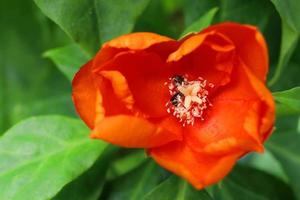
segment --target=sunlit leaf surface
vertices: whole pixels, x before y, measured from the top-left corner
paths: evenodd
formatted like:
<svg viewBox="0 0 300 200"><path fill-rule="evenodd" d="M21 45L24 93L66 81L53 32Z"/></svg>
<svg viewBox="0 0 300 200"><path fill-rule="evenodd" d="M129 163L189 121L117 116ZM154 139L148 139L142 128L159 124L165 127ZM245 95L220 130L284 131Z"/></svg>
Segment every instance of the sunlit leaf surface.
<svg viewBox="0 0 300 200"><path fill-rule="evenodd" d="M91 141L88 136L88 131L84 124L78 120L57 116L46 116L44 117L36 117L25 120L8 130L0 140L0 199L8 199L21 200L25 199L38 200L48 199L52 197L65 185L77 177L86 170L92 166L107 145L106 143L99 141Z"/></svg>

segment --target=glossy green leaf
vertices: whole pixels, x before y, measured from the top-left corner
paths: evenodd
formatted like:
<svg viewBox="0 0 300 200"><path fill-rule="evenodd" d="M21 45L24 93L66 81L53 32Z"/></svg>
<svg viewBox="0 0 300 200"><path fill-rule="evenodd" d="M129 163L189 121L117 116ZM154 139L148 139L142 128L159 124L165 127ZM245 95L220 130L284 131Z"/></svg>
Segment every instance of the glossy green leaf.
<svg viewBox="0 0 300 200"><path fill-rule="evenodd" d="M143 13L138 19L134 28L133 32L151 32L167 36L172 38L176 38L180 35L183 30L183 18L181 10L182 8L182 0L150 0L149 4Z"/></svg>
<svg viewBox="0 0 300 200"><path fill-rule="evenodd" d="M300 86L300 81L299 77L300 71L300 43L298 38L298 42L295 49L292 54L292 56L290 59L290 60L284 68L277 82L272 85L271 88L272 91L281 91L290 89L295 87ZM272 74L272 69L271 72Z"/></svg>
<svg viewBox="0 0 300 200"><path fill-rule="evenodd" d="M104 189L105 192L102 195L100 199L107 200L125 199L128 200L140 200L147 193L157 185L163 178L165 172L152 161L148 161L127 173L115 179L106 185Z"/></svg>
<svg viewBox="0 0 300 200"><path fill-rule="evenodd" d="M183 0L184 4L183 5L184 18L185 26L189 26L206 13L207 13L207 11L212 9L215 7L219 7L220 5L218 0Z"/></svg>
<svg viewBox="0 0 300 200"><path fill-rule="evenodd" d="M76 179L65 186L52 200L64 200L68 199L77 200L97 200L102 192L104 184L106 180L105 178L107 173L106 173L109 166L118 148L113 146L108 146L102 154L98 158L94 165L84 173Z"/></svg>
<svg viewBox="0 0 300 200"><path fill-rule="evenodd" d="M299 146L300 142L300 134L296 134L295 135L296 129L295 132L286 132L283 134L274 134L270 139L267 144L268 149L269 149L278 160L281 164L281 165L288 177L292 187L293 188L296 195L297 195L298 199L300 199L300 187L299 183L300 177L300 150Z"/></svg>
<svg viewBox="0 0 300 200"><path fill-rule="evenodd" d="M280 54L277 66L273 76L268 83L270 87L271 86L274 85L279 79L281 75L283 72L283 70L288 63L295 49L297 43L299 39L299 33L294 30L283 20L282 21L282 32L281 41Z"/></svg>
<svg viewBox="0 0 300 200"><path fill-rule="evenodd" d="M90 56L88 55L79 48L76 44L66 46L49 50L44 53L44 57L50 58L63 73L70 81L72 80L75 74L79 69L79 68L87 62L90 58Z"/></svg>
<svg viewBox="0 0 300 200"><path fill-rule="evenodd" d="M65 38L62 31L55 27L47 18L42 15L36 6L33 1L27 1L12 0L8 1L0 1L0 26L2 27L0 33L0 123L0 135L23 117L18 116L20 110L26 107L28 110L33 109L32 102L45 100L51 97L56 97L65 94L69 89L69 83L51 63L41 57L42 52L46 49L51 48L56 45L62 45ZM37 112L34 114L43 114L46 112L39 110L43 112Z"/></svg>
<svg viewBox="0 0 300 200"><path fill-rule="evenodd" d="M212 198L205 190L201 190L199 191L194 188L185 181L182 179L174 175L172 175L167 179L163 182L154 188L152 191L145 195L144 200L194 200L192 199L199 200L212 200Z"/></svg>
<svg viewBox="0 0 300 200"><path fill-rule="evenodd" d="M182 37L181 38L190 33L198 32L207 27L211 24L213 20L216 13L217 13L218 9L217 7L211 9L202 16L188 27L184 30L180 37Z"/></svg>
<svg viewBox="0 0 300 200"><path fill-rule="evenodd" d="M119 176L124 174L128 172L137 167L144 162L147 156L144 150L141 150L133 149L131 153L131 149L126 151L130 151L124 155L125 154L121 154L118 159L117 159L111 164L111 168L113 171L113 175L115 176Z"/></svg>
<svg viewBox="0 0 300 200"><path fill-rule="evenodd" d="M300 20L299 22L300 15L300 11L299 13L300 8L300 4L298 0L271 0L271 1L275 6L279 13L282 19L288 23L291 28L292 28L298 32L300 32Z"/></svg>
<svg viewBox="0 0 300 200"><path fill-rule="evenodd" d="M235 21L235 22L251 24L259 27L261 31L264 31L269 22L271 16L273 11L272 5L269 1L255 0L246 1L234 0L224 0L220 1L220 20L223 21Z"/></svg>
<svg viewBox="0 0 300 200"><path fill-rule="evenodd" d="M92 141L88 136L89 131L83 123L78 120L59 116L44 116L31 118L23 121L7 131L0 139L0 199L7 199L22 200L26 199L35 200L52 198L62 187L77 177L91 166L97 159L107 145L107 144L96 140Z"/></svg>
<svg viewBox="0 0 300 200"><path fill-rule="evenodd" d="M280 75L280 81L278 81L273 85L270 87L272 91L282 91L299 86L300 84L299 73L300 75L300 62L295 61L291 59L291 60L286 67L287 70L283 70L285 71ZM295 51L293 55L294 55L298 54L299 50L297 52Z"/></svg>
<svg viewBox="0 0 300 200"><path fill-rule="evenodd" d="M137 17L141 14L150 0L117 0L113 1L101 0L62 0L58 1L48 0L35 0L36 3L45 15L46 15L61 27L73 40L81 45L86 51L92 55L99 49L101 43L116 36L126 33L129 33L133 28Z"/></svg>
<svg viewBox="0 0 300 200"><path fill-rule="evenodd" d="M58 1L48 0L35 0L35 2L45 15L47 16L56 23L76 42L77 42L85 49L90 53L95 52L100 44L99 31L97 25L97 16L95 8L94 0L84 0L86 1L78 0L62 0Z"/></svg>
<svg viewBox="0 0 300 200"><path fill-rule="evenodd" d="M252 153L246 156L250 157L249 158L241 164L244 165L258 169L264 171L268 172L268 173L281 179L282 180L287 181L288 179L280 164L276 158L267 150L269 149L265 149L264 154Z"/></svg>
<svg viewBox="0 0 300 200"><path fill-rule="evenodd" d="M277 114L281 115L286 114L300 114L300 87L296 87L285 91L277 92L273 93L274 98L277 103Z"/></svg>
<svg viewBox="0 0 300 200"><path fill-rule="evenodd" d="M214 199L231 200L245 199L254 200L278 200L285 199L294 200L295 198L294 194L290 187L285 183L279 179L262 171L254 169L249 167L241 166L236 166L230 174L218 185L213 187Z"/></svg>
<svg viewBox="0 0 300 200"><path fill-rule="evenodd" d="M300 117L298 117L297 129L296 129L299 134L300 132Z"/></svg>
<svg viewBox="0 0 300 200"><path fill-rule="evenodd" d="M96 9L98 16L98 24L101 41L104 42L122 34L128 33L132 31L134 27L135 23L137 19L142 13L148 4L150 0L116 0L112 1L102 0L95 0Z"/></svg>
<svg viewBox="0 0 300 200"><path fill-rule="evenodd" d="M76 115L73 103L71 97L70 93L65 93L67 94L61 95L48 97L47 99L43 99L32 101L26 105L22 104L16 104L11 114L11 117L13 121L21 121L21 120L32 116L45 115L57 115L57 114L66 116L75 117Z"/></svg>

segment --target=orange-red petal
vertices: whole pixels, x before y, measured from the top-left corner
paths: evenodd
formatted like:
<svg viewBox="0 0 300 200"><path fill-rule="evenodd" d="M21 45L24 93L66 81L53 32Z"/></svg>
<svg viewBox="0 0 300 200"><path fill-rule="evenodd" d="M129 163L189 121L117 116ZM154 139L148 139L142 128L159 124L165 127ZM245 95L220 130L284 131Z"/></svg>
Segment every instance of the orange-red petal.
<svg viewBox="0 0 300 200"><path fill-rule="evenodd" d="M260 104L260 109L255 108L253 109L257 109L256 114L260 117L259 128L259 134L260 132L259 138L267 133L270 133L270 129L272 129L274 124L275 118L275 103L272 95L270 91L266 87L264 83L256 76L254 74L245 64L241 59L238 63L239 64L235 71L234 80L231 86L229 86L222 91L216 98L219 99L254 99L259 100Z"/></svg>
<svg viewBox="0 0 300 200"><path fill-rule="evenodd" d="M99 118L103 118L104 114L103 108L101 104L102 100L102 97L98 90L96 85L94 79L92 72L92 62L94 61L90 61L84 65L76 74L73 80L72 85L73 86L72 91L72 97L77 111L80 116L89 127L93 128L97 117Z"/></svg>
<svg viewBox="0 0 300 200"><path fill-rule="evenodd" d="M134 101L132 94L130 90L127 82L125 77L118 71L112 70L107 70L109 71L102 70L104 71L99 72L100 75L110 81L112 88L111 86L112 91L117 99L121 102L122 102L125 107L129 110L131 110L133 109Z"/></svg>
<svg viewBox="0 0 300 200"><path fill-rule="evenodd" d="M167 117L157 118L150 118L149 120L153 123L163 128L168 131L173 133L174 134L178 135L182 135L183 133L184 128L181 123L180 123L177 121L179 120L172 116L165 116Z"/></svg>
<svg viewBox="0 0 300 200"><path fill-rule="evenodd" d="M134 104L135 108L145 114L146 117L161 117L167 115L165 104L170 99L167 87L164 84L170 76L170 68L167 67L158 55L150 52L138 51L139 52L131 51L120 53L116 56L109 62L102 66L103 67L95 72L101 74L103 70L107 71L116 70L122 74L125 78L134 100Z"/></svg>
<svg viewBox="0 0 300 200"><path fill-rule="evenodd" d="M132 33L120 36L110 41L109 41L103 45L103 48L109 47L118 48L125 48L133 50L140 50L148 48L152 46L153 45L164 42L173 41L173 39L160 35L154 33L146 32L135 32L137 33Z"/></svg>
<svg viewBox="0 0 300 200"><path fill-rule="evenodd" d="M116 116L106 117L101 121L97 123L91 134L91 138L98 138L119 146L125 147L138 148L149 148L163 145L171 141L176 140L182 140L182 135L175 132L171 132L146 120L145 119L127 115L114 115Z"/></svg>
<svg viewBox="0 0 300 200"><path fill-rule="evenodd" d="M259 112L254 113L256 114L260 114L261 118L260 119L259 126L259 130L260 136L264 142L272 132L274 128L275 118L275 104L274 99L270 91L266 88L264 83L262 83L244 64L243 66L248 77L251 85L258 95L261 100L263 104L263 109Z"/></svg>
<svg viewBox="0 0 300 200"><path fill-rule="evenodd" d="M153 33L145 32L138 32L136 33L132 33L123 35L105 43L103 45L100 51L95 55L94 61L93 68L101 68L103 64L111 60L115 56L119 53L130 51L136 51L147 50L156 52L163 57L175 47L177 43L176 41L170 38Z"/></svg>
<svg viewBox="0 0 300 200"><path fill-rule="evenodd" d="M214 31L223 34L231 40L234 44L236 48L237 54L239 55L246 65L260 80L265 81L268 70L269 65L268 54L267 46L263 36L256 27L248 25L243 25L235 23L230 22L224 23L211 26L203 31L203 33Z"/></svg>
<svg viewBox="0 0 300 200"><path fill-rule="evenodd" d="M214 31L210 31L212 32L201 33L194 35L191 36L185 40L183 42L176 51L169 55L167 62L174 62L179 60L193 52L199 47L205 43L213 49L217 51L223 52L227 52L232 50L235 48L231 41L229 40L221 34L218 33Z"/></svg>
<svg viewBox="0 0 300 200"><path fill-rule="evenodd" d="M161 147L149 149L148 152L151 157L160 165L178 175L186 179L199 190L207 186L215 183L225 177L232 168L237 160L241 153L230 154L223 156L219 156L207 155L195 152L188 146L183 142L175 141Z"/></svg>
<svg viewBox="0 0 300 200"><path fill-rule="evenodd" d="M169 56L167 61L172 67L173 72L179 74L186 74L192 79L197 79L199 76L205 79L209 82L215 85L214 90L219 86L226 85L230 80L230 76L234 61L235 52L235 48L232 42L225 36L214 31L209 32L197 34L191 36L184 40L177 50L171 54Z"/></svg>
<svg viewBox="0 0 300 200"><path fill-rule="evenodd" d="M231 82L219 91L212 97L211 101L213 105L206 113L204 121L197 121L193 127L187 127L184 134L186 141L195 151L212 154L223 154L235 151L253 151L263 152L262 142L264 133L273 126L274 120L274 102L271 95L262 82L255 75L249 76L253 73L239 60L232 73ZM256 84L257 89L254 88Z"/></svg>
<svg viewBox="0 0 300 200"><path fill-rule="evenodd" d="M220 155L234 152L249 151L253 151L263 152L263 147L261 141L257 139L258 135L257 131L254 134L255 138L248 134L244 127L246 119L256 103L255 101L230 100L218 101L212 102L213 106L206 114L204 122L199 120L194 126L186 127L184 134L187 144L193 149L198 152L216 155ZM260 118L253 118L254 121L247 121L250 127L257 125L257 120Z"/></svg>

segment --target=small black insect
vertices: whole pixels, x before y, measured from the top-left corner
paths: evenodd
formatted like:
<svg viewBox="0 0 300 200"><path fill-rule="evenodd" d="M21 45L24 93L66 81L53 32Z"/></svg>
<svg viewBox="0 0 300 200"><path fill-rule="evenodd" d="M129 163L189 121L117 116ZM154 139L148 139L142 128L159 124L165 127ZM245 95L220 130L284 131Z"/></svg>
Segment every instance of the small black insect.
<svg viewBox="0 0 300 200"><path fill-rule="evenodd" d="M172 77L172 80L174 84L178 86L178 85L182 85L182 84L184 81L184 77L179 75L176 75Z"/></svg>
<svg viewBox="0 0 300 200"><path fill-rule="evenodd" d="M180 97L181 99L184 95L180 92L175 93L173 96L172 96L170 100L173 105L176 106L179 104Z"/></svg>

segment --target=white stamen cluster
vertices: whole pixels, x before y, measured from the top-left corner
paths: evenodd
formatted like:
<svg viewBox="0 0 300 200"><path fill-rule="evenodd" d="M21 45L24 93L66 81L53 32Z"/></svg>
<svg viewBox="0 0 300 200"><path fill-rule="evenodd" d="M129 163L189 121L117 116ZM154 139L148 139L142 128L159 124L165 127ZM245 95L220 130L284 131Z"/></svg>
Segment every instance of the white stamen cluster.
<svg viewBox="0 0 300 200"><path fill-rule="evenodd" d="M179 119L183 126L190 125L194 125L195 121L195 118L200 118L198 119L204 120L203 115L204 111L210 106L212 106L208 98L209 93L207 89L215 86L211 83L207 83L207 80L200 77L197 79L189 82L186 76L175 76L171 78L165 83L168 87L171 97L170 101L166 103L167 112L170 113L174 116Z"/></svg>

